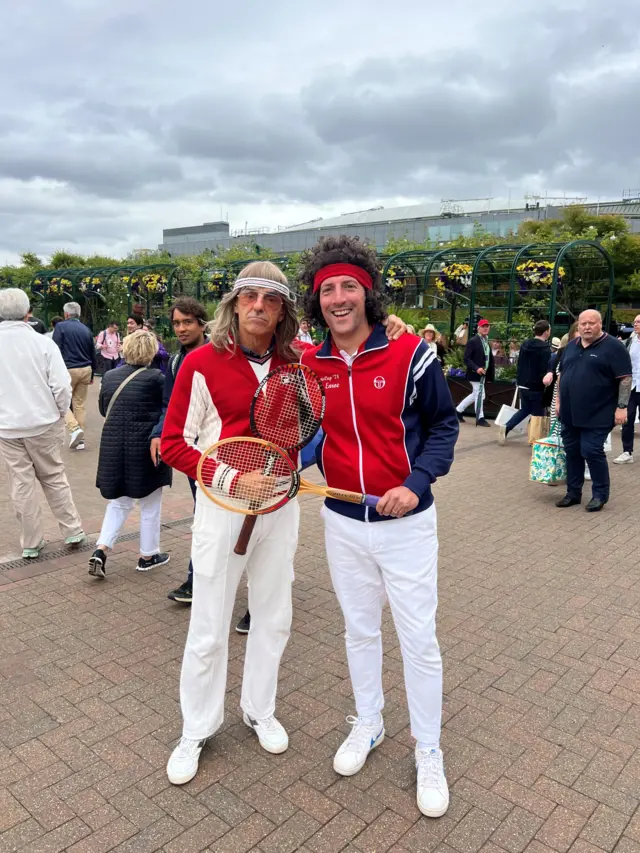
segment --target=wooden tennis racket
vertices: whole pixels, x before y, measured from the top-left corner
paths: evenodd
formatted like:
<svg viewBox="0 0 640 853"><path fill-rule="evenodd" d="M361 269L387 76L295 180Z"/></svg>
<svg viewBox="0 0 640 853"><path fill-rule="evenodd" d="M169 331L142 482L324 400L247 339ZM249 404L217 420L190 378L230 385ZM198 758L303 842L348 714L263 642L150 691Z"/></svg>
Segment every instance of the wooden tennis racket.
<svg viewBox="0 0 640 853"><path fill-rule="evenodd" d="M274 369L261 381L254 395L249 412L251 430L254 436L276 445L287 453L297 452L312 440L320 428L324 415L326 403L324 389L316 373L304 365L297 363L290 363ZM256 515L251 515L245 520L233 552L245 555L256 521ZM268 457L265 461L264 473L270 475L274 457Z"/></svg>
<svg viewBox="0 0 640 853"><path fill-rule="evenodd" d="M253 437L225 438L209 447L202 455L198 465L197 478L203 493L211 500L225 509L246 515L255 520L257 516L278 510L298 494L310 493L319 496L376 508L380 497L318 485L302 479L289 456L280 448L272 443Z"/></svg>

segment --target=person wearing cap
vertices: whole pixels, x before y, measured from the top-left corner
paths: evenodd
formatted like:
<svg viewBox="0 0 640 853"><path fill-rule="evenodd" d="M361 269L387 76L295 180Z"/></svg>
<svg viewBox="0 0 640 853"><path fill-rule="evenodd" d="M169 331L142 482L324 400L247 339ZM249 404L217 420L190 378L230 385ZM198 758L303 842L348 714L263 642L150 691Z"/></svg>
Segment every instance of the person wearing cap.
<svg viewBox="0 0 640 853"><path fill-rule="evenodd" d="M517 382L520 398L520 408L509 420L505 425L499 427L498 444L504 445L510 431L529 416L542 416L544 412L542 399L544 390L543 379L547 372L550 354L550 347L548 341L550 334L550 324L544 320L538 320L534 327L534 337L525 341L521 346L517 367Z"/></svg>
<svg viewBox="0 0 640 853"><path fill-rule="evenodd" d="M465 348L464 361L467 367L466 378L471 384L472 392L461 401L456 410L459 422L464 422L463 412L472 404L476 410L478 397L481 392L483 379L490 381L494 380L495 372L494 357L488 342L488 337L490 330L489 320L481 319L478 324L478 333L469 340ZM483 401L481 401L480 412L476 416L476 426L486 427L490 426L484 415Z"/></svg>
<svg viewBox="0 0 640 853"><path fill-rule="evenodd" d="M198 487L192 533L193 593L191 616L182 665L180 695L183 724L182 737L168 760L167 775L171 784L185 784L196 775L201 752L207 740L218 730L223 721L228 655L228 636L238 584L243 571L247 570L251 624L247 640L241 698L244 723L254 730L263 749L271 753L283 753L288 747L288 734L274 715L280 659L289 638L292 610L293 561L298 539L299 505L294 498L277 512L258 516L246 557L232 552L245 516L221 508L202 495ZM209 341L187 353L177 373L163 423L160 450L163 461L195 480L202 451L224 438L250 435L249 408L259 383L271 369L299 359L291 344L299 329L294 297L283 272L269 261L254 261L241 270L232 290L222 298L209 331ZM201 468L205 483L210 484L216 472L216 463L209 457ZM406 326L396 324L387 334L401 334Z"/></svg>
<svg viewBox="0 0 640 853"><path fill-rule="evenodd" d="M380 295L381 277L375 251L354 236L323 237L303 258L301 280L307 287L307 315L329 331L323 344L302 354L302 361L327 381L323 439L315 454L329 487L380 496L367 505L327 499L322 510L328 565L345 621L346 649L357 715L346 718L352 730L335 755L333 765L338 774L349 777L362 769L370 752L384 740L381 618L385 600L389 600L401 647L412 734L416 741L417 803L423 814L436 818L447 812L449 796L440 743L442 703L442 663L436 635L438 539L432 484L450 470L459 428L448 386L434 352L420 338L410 335L388 342L381 324L385 316Z"/></svg>

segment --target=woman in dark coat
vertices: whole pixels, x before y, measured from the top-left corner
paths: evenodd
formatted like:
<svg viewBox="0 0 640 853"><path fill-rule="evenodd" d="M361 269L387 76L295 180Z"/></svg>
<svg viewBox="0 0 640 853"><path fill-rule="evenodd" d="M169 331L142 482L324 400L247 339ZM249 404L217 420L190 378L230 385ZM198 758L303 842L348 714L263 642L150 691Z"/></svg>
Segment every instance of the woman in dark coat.
<svg viewBox="0 0 640 853"><path fill-rule="evenodd" d="M143 572L168 562L169 555L160 551L162 488L172 484L172 470L158 458L152 461L150 450L151 432L161 416L164 380L160 370L149 368L159 348L155 334L147 331L137 331L124 338L122 354L126 365L105 375L102 382L99 400L99 411L105 418L101 439L96 484L104 498L109 501L95 551L89 561L89 573L99 578L105 578L106 551L112 548L136 500L140 503L140 555L136 569Z"/></svg>

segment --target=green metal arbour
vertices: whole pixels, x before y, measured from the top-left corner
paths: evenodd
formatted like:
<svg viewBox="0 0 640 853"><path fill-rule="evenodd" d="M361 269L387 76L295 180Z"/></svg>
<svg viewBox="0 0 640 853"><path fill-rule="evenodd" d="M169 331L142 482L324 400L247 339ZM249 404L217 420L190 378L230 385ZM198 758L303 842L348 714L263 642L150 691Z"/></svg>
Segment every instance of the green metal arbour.
<svg viewBox="0 0 640 853"><path fill-rule="evenodd" d="M390 257L386 262L383 271L383 280L392 266L407 262L407 256L420 255L423 267L422 287L425 296L430 292L436 293L435 281L442 266L457 262L472 266L471 283L468 291L461 293L449 292L444 298L438 291L436 296L451 305L451 334L454 330L456 309L460 303L467 306L469 315L473 319L480 295L498 304L481 306L505 308L507 322L511 324L520 299L518 266L529 260L546 261L553 264L552 287L527 288L527 297L548 298L548 316L551 323L555 322L559 293L573 289L571 310L575 313L591 305L606 303L604 318L606 328L611 320L615 281L613 263L607 251L596 241L576 240L566 243L502 244L488 247L466 248L448 247L436 252L402 252ZM565 273L564 281L560 282L559 272L562 267Z"/></svg>
<svg viewBox="0 0 640 853"><path fill-rule="evenodd" d="M431 258L435 254L435 250L406 250L386 258L382 272L382 287L386 289L386 283L390 278L391 271L398 269L403 272L408 271L406 278L412 278L415 283L412 287L405 284L403 291L403 299L406 303L413 293L415 303L421 306L424 295L424 274ZM394 293L390 289L389 294Z"/></svg>
<svg viewBox="0 0 640 853"><path fill-rule="evenodd" d="M434 253L429 260L424 271L424 283L425 297L431 285L437 297L450 305L450 324L449 335L453 336L455 329L455 320L457 307L461 304L466 305L470 304L469 296L465 293L450 292L444 296L436 290L435 280L442 267L454 262L467 264L473 266L476 258L482 249L473 249L449 247Z"/></svg>
<svg viewBox="0 0 640 853"><path fill-rule="evenodd" d="M147 275L157 274L165 276L167 280L167 291L162 296L170 300L173 294L174 286L181 278L181 271L178 265L160 263L144 265L136 264L131 265L38 270L32 277L30 284L32 294L42 302L45 323L48 323L48 314L51 300L45 288L54 279L70 281L71 289L63 290L62 295L68 299L96 298L104 304L105 300L103 290L107 292L111 282L116 278L130 277L127 286L127 310L131 313L133 300L132 279L140 279ZM86 278L100 280L99 290L89 287L84 290L80 290L80 281ZM153 299L151 295L146 297L148 309Z"/></svg>

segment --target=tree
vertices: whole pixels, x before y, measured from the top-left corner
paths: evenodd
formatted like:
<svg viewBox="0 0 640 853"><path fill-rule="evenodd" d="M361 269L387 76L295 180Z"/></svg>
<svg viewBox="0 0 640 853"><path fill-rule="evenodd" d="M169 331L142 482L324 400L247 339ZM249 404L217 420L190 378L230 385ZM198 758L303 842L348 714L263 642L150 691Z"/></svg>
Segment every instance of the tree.
<svg viewBox="0 0 640 853"><path fill-rule="evenodd" d="M23 266L33 268L39 268L43 266L42 262L38 256L31 252L25 252L21 254L21 259Z"/></svg>
<svg viewBox="0 0 640 853"><path fill-rule="evenodd" d="M49 268L56 269L65 269L83 267L86 265L84 257L80 255L69 252L65 250L58 250L52 254L49 265Z"/></svg>

